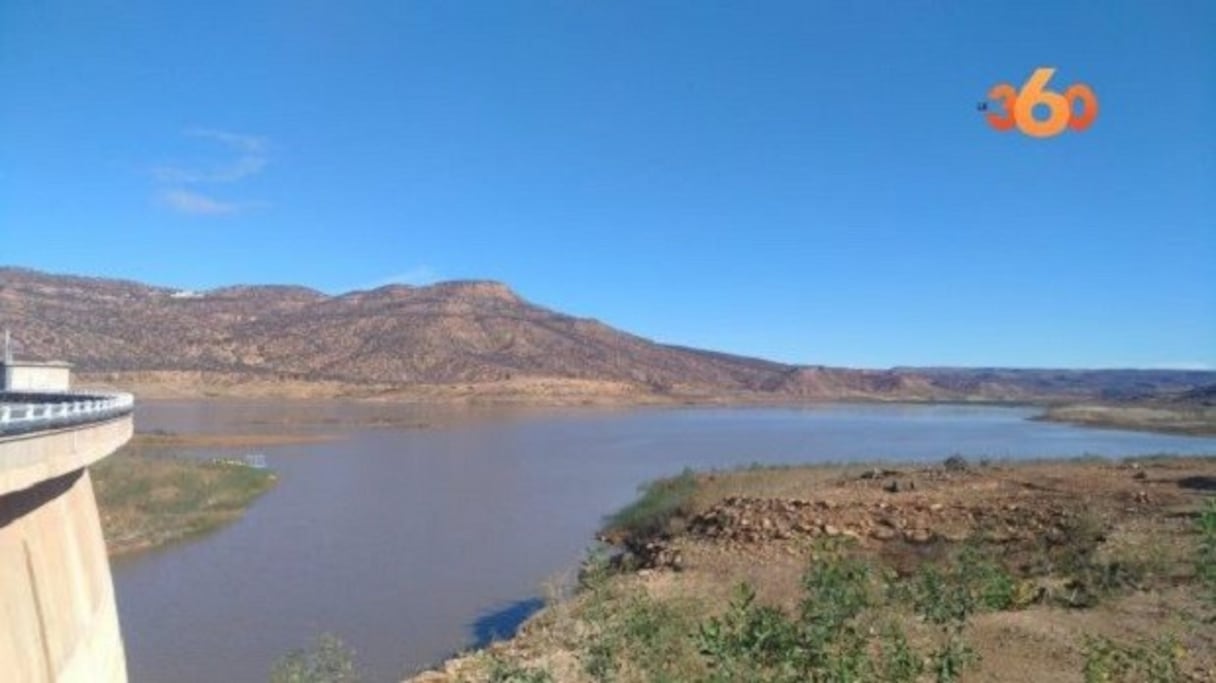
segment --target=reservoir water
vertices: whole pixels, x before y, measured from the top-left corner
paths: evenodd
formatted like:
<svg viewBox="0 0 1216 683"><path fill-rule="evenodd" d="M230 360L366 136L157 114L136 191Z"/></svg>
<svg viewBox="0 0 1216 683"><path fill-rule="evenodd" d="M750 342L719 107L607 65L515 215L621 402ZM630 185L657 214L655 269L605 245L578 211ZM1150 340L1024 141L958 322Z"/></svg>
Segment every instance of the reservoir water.
<svg viewBox="0 0 1216 683"><path fill-rule="evenodd" d="M641 482L686 468L728 468L755 463L790 463L881 459L939 461L948 456L1007 458L1216 452L1216 439L1094 429L1027 420L1035 409L979 406L835 405L806 408L714 408L562 411L428 412L411 407L345 403L247 403L241 402L143 402L137 413L138 429L245 434L310 432L338 435L329 442L259 448L281 480L239 522L205 537L114 562L114 575L131 680L135 683L265 682L274 659L326 632L337 634L356 650L361 667L373 683L394 681L484 636L487 615L511 611L542 594L545 581L572 572L604 516L631 500ZM189 454L206 457L232 453L198 450ZM393 424L426 423L427 428L404 428Z"/></svg>

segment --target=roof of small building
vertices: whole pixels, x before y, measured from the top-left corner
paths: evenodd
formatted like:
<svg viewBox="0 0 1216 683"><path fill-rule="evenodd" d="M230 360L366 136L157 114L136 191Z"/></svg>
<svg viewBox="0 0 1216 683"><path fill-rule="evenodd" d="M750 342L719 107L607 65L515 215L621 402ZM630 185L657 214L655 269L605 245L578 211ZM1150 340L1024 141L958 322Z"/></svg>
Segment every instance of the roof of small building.
<svg viewBox="0 0 1216 683"><path fill-rule="evenodd" d="M0 366L15 367L37 367L70 368L74 365L65 361L45 361L23 360L14 359L11 361L6 361L0 358Z"/></svg>

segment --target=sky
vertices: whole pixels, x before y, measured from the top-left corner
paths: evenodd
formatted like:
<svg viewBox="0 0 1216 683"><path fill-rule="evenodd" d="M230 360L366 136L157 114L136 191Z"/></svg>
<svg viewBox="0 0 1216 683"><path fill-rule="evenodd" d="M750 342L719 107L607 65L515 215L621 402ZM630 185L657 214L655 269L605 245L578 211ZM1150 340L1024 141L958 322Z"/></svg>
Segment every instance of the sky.
<svg viewBox="0 0 1216 683"><path fill-rule="evenodd" d="M672 2L588 1L352 2L212 0L192 3L0 0L0 264L198 289L241 283L292 283L336 293L388 284L472 278L502 280L531 301L662 341L794 362L863 366L1216 367L1216 2ZM977 106L997 82L1019 86L1042 66L1056 67L1050 90L1087 83L1098 97L1099 115L1089 129L1044 139L990 128Z"/></svg>

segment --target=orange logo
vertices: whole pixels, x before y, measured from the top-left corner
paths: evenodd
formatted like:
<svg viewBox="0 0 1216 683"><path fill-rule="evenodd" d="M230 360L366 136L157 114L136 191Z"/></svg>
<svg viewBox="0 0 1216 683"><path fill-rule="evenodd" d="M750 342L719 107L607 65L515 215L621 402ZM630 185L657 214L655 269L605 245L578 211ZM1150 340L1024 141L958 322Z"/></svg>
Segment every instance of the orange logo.
<svg viewBox="0 0 1216 683"><path fill-rule="evenodd" d="M1087 129L1092 125L1098 114L1098 101L1092 89L1087 85L1078 83L1068 87L1063 94L1047 89L1048 82L1056 72L1054 67L1041 67L1036 69L1019 91L1006 82L995 85L988 93L988 98L1000 108L999 112L989 111L989 102L980 103L979 110L987 112L985 117L989 125L998 131L1005 132L1015 128L1027 135L1040 138L1052 137L1064 132L1066 128L1079 132ZM1036 108L1046 107L1046 118L1036 117Z"/></svg>

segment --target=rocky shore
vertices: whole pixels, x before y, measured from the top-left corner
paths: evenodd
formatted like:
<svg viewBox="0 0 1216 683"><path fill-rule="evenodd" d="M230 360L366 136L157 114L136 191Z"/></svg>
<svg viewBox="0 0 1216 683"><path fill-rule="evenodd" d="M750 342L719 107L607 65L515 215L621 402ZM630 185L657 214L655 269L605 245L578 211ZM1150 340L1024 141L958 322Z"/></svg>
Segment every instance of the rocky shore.
<svg viewBox="0 0 1216 683"><path fill-rule="evenodd" d="M866 662L873 680L930 681L929 670L956 645L970 653L957 681L1145 681L1135 662L1154 662L1173 676L1151 680L1216 681L1216 594L1216 585L1205 585L1204 543L1216 545L1216 531L1201 532L1201 521L1216 526L1216 458L1162 458L978 464L954 457L937 466L763 468L724 473L687 474L676 484L652 487L635 508L659 519L622 515L601 535L624 551L589 569L578 592L555 601L526 623L514 638L455 659L413 681L781 680L774 662L705 638L715 628L744 628L750 618L777 619L771 626L808 618L807 592L828 576L852 576L836 566L862 568L871 602L841 627L870 634L853 654ZM970 611L951 630L938 628L924 605L962 595ZM917 655L903 678L889 674L885 653L898 642ZM742 678L714 677L727 665L751 671ZM743 581L752 592L742 608L735 588ZM898 639L884 635L889 624L898 624ZM1107 669L1115 672L1104 678L1089 677ZM788 666L816 667L808 659Z"/></svg>

